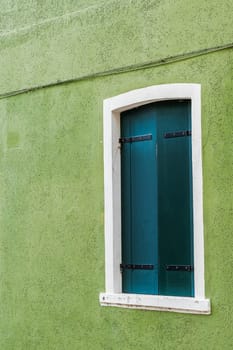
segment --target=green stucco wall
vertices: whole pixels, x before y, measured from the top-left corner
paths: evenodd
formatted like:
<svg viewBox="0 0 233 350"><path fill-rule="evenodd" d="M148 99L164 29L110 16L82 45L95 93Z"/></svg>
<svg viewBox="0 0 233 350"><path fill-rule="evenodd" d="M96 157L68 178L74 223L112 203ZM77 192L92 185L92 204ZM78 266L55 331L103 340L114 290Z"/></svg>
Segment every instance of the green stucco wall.
<svg viewBox="0 0 233 350"><path fill-rule="evenodd" d="M229 43L233 37L232 16L233 2L176 0L154 1L70 1L42 1L1 1L1 12L0 61L0 178L0 350L142 350L190 349L195 350L229 350L233 348L232 324L233 320L233 282L232 188L233 72L233 49L228 49L157 67L69 83L9 97L3 95L17 90L74 78L97 72L149 61ZM102 103L105 98L134 89L157 84L182 82L202 84L202 124L204 195L205 260L206 297L211 298L212 314L207 316L99 307L98 293L104 291L103 164Z"/></svg>

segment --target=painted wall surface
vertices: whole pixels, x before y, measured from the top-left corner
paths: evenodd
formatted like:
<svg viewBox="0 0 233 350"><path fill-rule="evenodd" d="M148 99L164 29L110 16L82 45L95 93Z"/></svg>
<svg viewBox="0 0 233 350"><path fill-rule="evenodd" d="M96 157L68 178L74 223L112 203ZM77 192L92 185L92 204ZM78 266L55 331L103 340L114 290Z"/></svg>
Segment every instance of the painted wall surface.
<svg viewBox="0 0 233 350"><path fill-rule="evenodd" d="M7 350L103 350L132 349L159 350L176 349L207 350L232 349L233 293L232 177L233 83L233 50L229 49L194 58L151 68L50 87L12 97L3 96L0 100L0 349ZM156 84L183 83L200 83L202 87L202 125L204 192L205 261L206 296L211 299L212 314L207 316L99 307L98 294L104 290L103 165L102 103L105 98L134 89ZM24 88L53 82L135 63L139 63L213 46L229 43L232 39L231 15L233 8L232 1L165 1L111 1L107 3L94 1L64 1L52 8L52 2L46 1L41 6L39 1L1 1L6 16L11 19L0 37L1 94ZM39 19L33 16L35 3L41 10ZM17 16L20 6L24 6L22 22ZM80 11L74 15L67 15L67 11ZM95 8L84 10L87 5ZM34 24L47 18L46 22ZM53 18L64 14L63 18ZM28 23L23 21L28 15Z"/></svg>
<svg viewBox="0 0 233 350"><path fill-rule="evenodd" d="M232 16L233 0L225 0L221 3L217 0L208 1L196 0L192 2L187 0L143 0L121 0L101 1L87 0L88 9L83 8L85 0L73 1L59 1L59 5L54 6L58 1L40 1L14 0L15 10L12 15L4 16L6 23L3 28L8 28L1 34L0 41L1 52L0 59L0 93L36 85L44 84L70 78L78 77L95 72L152 60L182 53L220 45L232 42L233 35ZM13 21L17 23L16 28L6 26ZM42 15L35 21L33 11ZM5 8L8 1L4 0ZM67 14L67 9L73 12ZM59 16L63 11L65 16ZM35 11L35 2L37 6ZM47 16L51 17L50 21Z"/></svg>

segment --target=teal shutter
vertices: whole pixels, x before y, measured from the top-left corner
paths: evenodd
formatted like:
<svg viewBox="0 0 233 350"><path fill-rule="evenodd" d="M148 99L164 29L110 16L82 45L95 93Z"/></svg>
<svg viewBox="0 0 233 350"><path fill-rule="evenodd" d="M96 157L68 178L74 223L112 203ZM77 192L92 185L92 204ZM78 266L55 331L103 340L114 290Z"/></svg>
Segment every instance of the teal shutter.
<svg viewBox="0 0 233 350"><path fill-rule="evenodd" d="M179 102L174 101L159 103L156 107L158 126L158 217L159 243L159 294L163 295L182 296L193 296L193 233L192 210L192 173L191 150L191 136L182 136L181 132L186 132L191 130L190 101Z"/></svg>
<svg viewBox="0 0 233 350"><path fill-rule="evenodd" d="M153 109L149 107L139 108L141 109L122 113L121 121L122 137L139 137L145 135L150 135L151 139L147 139L143 141L122 142L122 164L121 162L122 173L121 177L122 185L122 263L125 267L122 272L123 278L123 292L133 293L154 294L158 294L158 271L157 267L158 263L158 254L157 247L158 243L157 230L157 175L155 151L156 149L156 127ZM146 268L149 264L150 269Z"/></svg>
<svg viewBox="0 0 233 350"><path fill-rule="evenodd" d="M121 114L121 153L122 215L122 275L123 293L135 293L186 296L193 296L194 285L193 280L193 237L192 204L191 139L188 132L191 130L190 101L165 101L139 107Z"/></svg>

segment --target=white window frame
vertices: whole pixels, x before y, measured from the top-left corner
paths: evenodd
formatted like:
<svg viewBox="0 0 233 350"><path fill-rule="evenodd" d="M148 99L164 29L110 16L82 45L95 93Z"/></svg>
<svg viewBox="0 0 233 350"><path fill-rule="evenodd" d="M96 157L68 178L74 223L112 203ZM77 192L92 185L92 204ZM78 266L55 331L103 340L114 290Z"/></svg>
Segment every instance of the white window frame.
<svg viewBox="0 0 233 350"><path fill-rule="evenodd" d="M135 90L104 100L104 182L105 204L105 293L100 293L99 299L101 305L156 310L162 310L178 312L205 314L210 314L210 300L205 298L204 275L204 255L203 222L202 173L201 119L201 88L200 84L165 84L163 85L151 86ZM194 297L180 297L156 295L147 295L122 293L122 276L120 271L121 255L121 177L120 146L119 142L120 134L120 113L127 110L143 105L154 102L175 99L186 99L191 100L192 144L193 199L194 235Z"/></svg>

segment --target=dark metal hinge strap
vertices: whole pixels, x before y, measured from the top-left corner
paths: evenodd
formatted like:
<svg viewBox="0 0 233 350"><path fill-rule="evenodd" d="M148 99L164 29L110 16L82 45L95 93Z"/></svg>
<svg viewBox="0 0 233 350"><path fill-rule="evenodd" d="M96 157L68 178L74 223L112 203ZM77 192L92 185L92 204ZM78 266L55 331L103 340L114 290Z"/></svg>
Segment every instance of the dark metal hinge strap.
<svg viewBox="0 0 233 350"><path fill-rule="evenodd" d="M123 137L119 139L119 143L128 143L142 141L151 140L152 138L152 134L145 134L147 135L143 135L128 137Z"/></svg>
<svg viewBox="0 0 233 350"><path fill-rule="evenodd" d="M183 131L169 132L164 134L164 138L173 138L180 137L191 136L191 130L187 130Z"/></svg>
<svg viewBox="0 0 233 350"><path fill-rule="evenodd" d="M169 271L185 271L190 272L194 270L194 267L191 265L166 265L166 270Z"/></svg>
<svg viewBox="0 0 233 350"><path fill-rule="evenodd" d="M121 271L125 269L140 270L152 270L154 269L154 265L148 264L120 264L120 267Z"/></svg>

